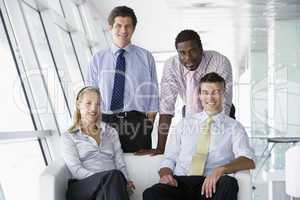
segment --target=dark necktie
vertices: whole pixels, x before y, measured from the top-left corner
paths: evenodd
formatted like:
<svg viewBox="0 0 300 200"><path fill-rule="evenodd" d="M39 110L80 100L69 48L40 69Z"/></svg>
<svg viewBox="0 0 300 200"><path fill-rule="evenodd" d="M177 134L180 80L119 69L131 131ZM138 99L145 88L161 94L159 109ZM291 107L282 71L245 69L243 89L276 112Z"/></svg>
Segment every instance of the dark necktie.
<svg viewBox="0 0 300 200"><path fill-rule="evenodd" d="M125 50L124 49L120 49L119 51L119 55L118 55L116 64L114 80L114 84L111 103L110 109L111 107L111 111L119 111L123 109L124 105L124 98L125 78L125 74L126 66L124 54Z"/></svg>

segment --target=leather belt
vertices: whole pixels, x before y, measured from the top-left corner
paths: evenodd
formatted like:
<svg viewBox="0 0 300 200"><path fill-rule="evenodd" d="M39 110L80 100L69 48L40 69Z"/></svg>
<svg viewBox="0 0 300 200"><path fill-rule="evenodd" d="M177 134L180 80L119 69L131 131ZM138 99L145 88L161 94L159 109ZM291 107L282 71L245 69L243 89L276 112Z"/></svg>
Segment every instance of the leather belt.
<svg viewBox="0 0 300 200"><path fill-rule="evenodd" d="M121 112L117 113L109 114L102 113L102 119L105 121L116 119L124 119L134 117L138 118L139 117L146 118L146 114L142 112L136 111L130 111L126 112Z"/></svg>

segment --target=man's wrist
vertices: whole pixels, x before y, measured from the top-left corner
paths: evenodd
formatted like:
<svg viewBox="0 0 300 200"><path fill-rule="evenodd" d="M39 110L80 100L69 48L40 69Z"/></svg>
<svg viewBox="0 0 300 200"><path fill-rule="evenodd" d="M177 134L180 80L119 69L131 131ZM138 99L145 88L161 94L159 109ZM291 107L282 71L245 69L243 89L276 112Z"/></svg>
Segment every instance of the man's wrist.
<svg viewBox="0 0 300 200"><path fill-rule="evenodd" d="M226 167L225 166L222 166L218 167L218 169L221 173L223 176L226 172Z"/></svg>
<svg viewBox="0 0 300 200"><path fill-rule="evenodd" d="M158 139L157 149L162 150L164 153L167 137L167 135L161 134L159 132Z"/></svg>
<svg viewBox="0 0 300 200"><path fill-rule="evenodd" d="M164 153L165 147L164 145L158 144L156 150L160 151Z"/></svg>
<svg viewBox="0 0 300 200"><path fill-rule="evenodd" d="M166 175L172 175L173 173L171 169L167 167L164 167L160 169L159 172L160 178Z"/></svg>
<svg viewBox="0 0 300 200"><path fill-rule="evenodd" d="M154 123L156 115L156 112L148 112L147 115L148 120L149 120L153 123Z"/></svg>

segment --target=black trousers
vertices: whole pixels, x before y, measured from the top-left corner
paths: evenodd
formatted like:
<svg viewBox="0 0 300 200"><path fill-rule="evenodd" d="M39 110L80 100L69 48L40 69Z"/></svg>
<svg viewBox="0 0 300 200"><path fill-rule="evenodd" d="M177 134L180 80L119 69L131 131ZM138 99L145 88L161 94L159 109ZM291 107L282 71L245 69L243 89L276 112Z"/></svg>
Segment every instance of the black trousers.
<svg viewBox="0 0 300 200"><path fill-rule="evenodd" d="M109 170L111 171L106 171L95 174L87 178L80 180L69 180L68 188L66 196L68 200L129 200L127 189L127 183L126 179L121 171L117 170Z"/></svg>
<svg viewBox="0 0 300 200"><path fill-rule="evenodd" d="M178 187L174 187L164 184L158 183L149 188L144 191L143 196L143 200L206 200L210 199L215 200L237 200L238 186L237 180L234 178L226 175L221 177L217 183L216 189L216 193L214 194L212 198L206 198L205 195L201 195L201 187L204 181L205 177L203 176L174 176L178 183Z"/></svg>
<svg viewBox="0 0 300 200"><path fill-rule="evenodd" d="M151 134L153 127L152 121L148 120L145 114L137 111L129 111L131 112L126 112L114 114L102 114L102 121L106 122L111 126L116 129L119 134L121 145L124 152L135 152L141 149L152 149Z"/></svg>

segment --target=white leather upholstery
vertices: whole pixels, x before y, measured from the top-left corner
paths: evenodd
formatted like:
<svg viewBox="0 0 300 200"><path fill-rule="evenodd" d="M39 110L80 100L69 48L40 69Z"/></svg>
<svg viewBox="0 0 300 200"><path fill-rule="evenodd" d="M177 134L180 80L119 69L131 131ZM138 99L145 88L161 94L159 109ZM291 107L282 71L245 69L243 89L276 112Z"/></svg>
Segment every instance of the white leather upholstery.
<svg viewBox="0 0 300 200"><path fill-rule="evenodd" d="M135 156L132 154L125 154L125 158L130 178L134 181L136 188L130 199L133 200L142 200L142 194L145 189L149 187L158 182L159 178L158 174L159 164L162 156ZM62 159L49 165L40 176L40 182L39 195L41 200L65 200L65 194L67 187L67 182L70 177L70 173L64 163ZM249 172L245 171L246 172L240 172L233 175L238 179L239 187L238 200L251 200L251 180Z"/></svg>
<svg viewBox="0 0 300 200"><path fill-rule="evenodd" d="M300 169L300 145L296 145L298 146L294 146L287 150L285 154L285 179L286 193L288 194L292 197L300 197L300 189L299 191L300 185L299 181L300 175L299 173Z"/></svg>

